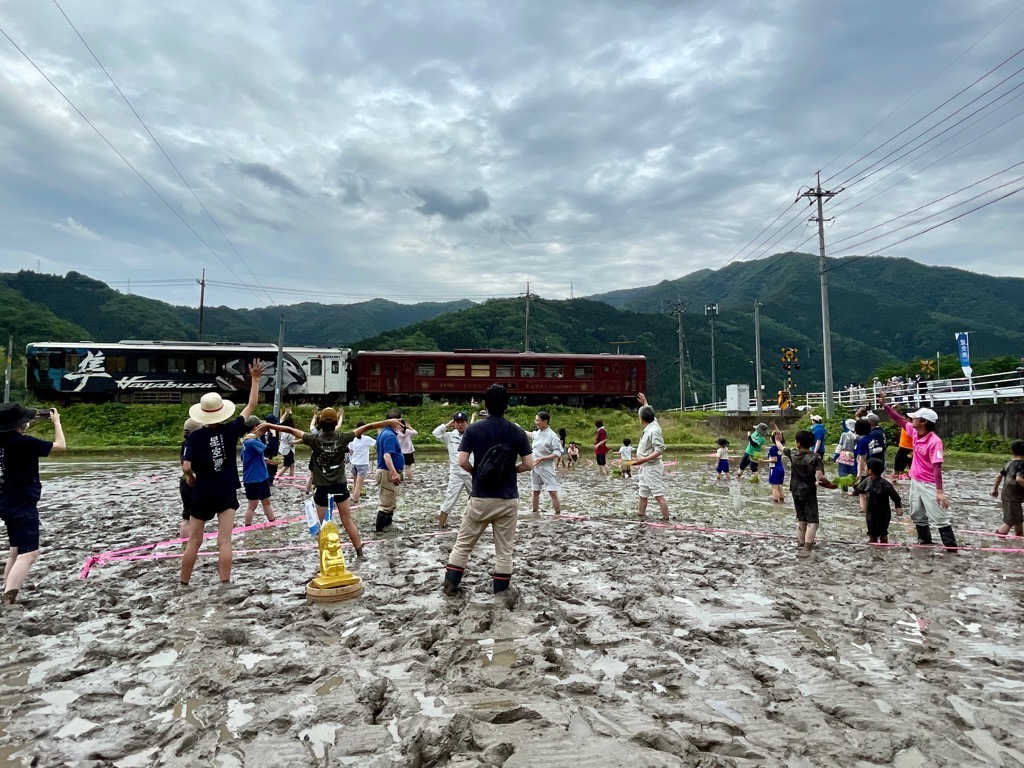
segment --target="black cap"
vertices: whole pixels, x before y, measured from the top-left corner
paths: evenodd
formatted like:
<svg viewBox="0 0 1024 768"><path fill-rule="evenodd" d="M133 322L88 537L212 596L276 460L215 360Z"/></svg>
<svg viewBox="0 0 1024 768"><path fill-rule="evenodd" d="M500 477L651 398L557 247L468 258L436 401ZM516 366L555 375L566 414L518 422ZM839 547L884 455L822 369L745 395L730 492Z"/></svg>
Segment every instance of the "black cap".
<svg viewBox="0 0 1024 768"><path fill-rule="evenodd" d="M466 412L462 411L458 411L453 414L452 420L455 421L464 420L464 421L468 420L468 416Z"/></svg>

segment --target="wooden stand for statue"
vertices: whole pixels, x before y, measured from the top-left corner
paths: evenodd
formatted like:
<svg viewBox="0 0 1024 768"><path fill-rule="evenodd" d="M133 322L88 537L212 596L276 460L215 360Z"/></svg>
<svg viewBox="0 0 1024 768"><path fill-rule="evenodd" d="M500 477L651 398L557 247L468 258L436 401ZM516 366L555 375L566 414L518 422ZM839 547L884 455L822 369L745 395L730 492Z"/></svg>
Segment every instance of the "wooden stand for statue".
<svg viewBox="0 0 1024 768"><path fill-rule="evenodd" d="M306 594L309 599L319 602L340 602L358 597L362 590L362 579L348 571L341 548L340 533L334 521L328 521L322 526L318 536L318 542L320 557L320 574L307 584Z"/></svg>

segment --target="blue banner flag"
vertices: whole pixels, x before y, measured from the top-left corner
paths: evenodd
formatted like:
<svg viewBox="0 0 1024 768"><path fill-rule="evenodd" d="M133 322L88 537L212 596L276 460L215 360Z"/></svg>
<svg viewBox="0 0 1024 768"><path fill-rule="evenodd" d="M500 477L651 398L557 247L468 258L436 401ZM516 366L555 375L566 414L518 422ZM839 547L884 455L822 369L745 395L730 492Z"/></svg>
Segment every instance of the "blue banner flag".
<svg viewBox="0 0 1024 768"><path fill-rule="evenodd" d="M970 362L969 344L968 333L962 332L955 335L960 362L962 368L966 377L971 377L972 373L972 368Z"/></svg>

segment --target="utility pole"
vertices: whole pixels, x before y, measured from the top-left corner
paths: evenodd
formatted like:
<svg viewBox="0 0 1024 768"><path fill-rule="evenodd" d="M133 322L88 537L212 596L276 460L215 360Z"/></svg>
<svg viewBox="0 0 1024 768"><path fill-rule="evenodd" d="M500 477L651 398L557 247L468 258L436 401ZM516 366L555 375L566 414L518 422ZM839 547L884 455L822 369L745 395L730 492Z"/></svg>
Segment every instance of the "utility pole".
<svg viewBox="0 0 1024 768"><path fill-rule="evenodd" d="M821 292L823 339L826 415L829 419L834 416L835 408L833 386L831 345L830 322L824 230L825 220L823 216L823 200L831 198L843 191L843 187L836 191L822 190L820 184L820 170L817 175L816 187L799 194L797 198L806 197L811 205L811 198L815 198L817 205L817 216L808 219L818 224L819 244L819 269Z"/></svg>
<svg viewBox="0 0 1024 768"><path fill-rule="evenodd" d="M719 312L718 303L710 303L705 305L705 315L710 316L711 324L711 403L717 402L716 391L717 393L716 380L715 337L715 318Z"/></svg>
<svg viewBox="0 0 1024 768"><path fill-rule="evenodd" d="M762 416L762 386L761 375L762 371L761 364L760 320L760 309L763 305L755 299L754 304L755 353L755 393L757 414L759 418Z"/></svg>
<svg viewBox="0 0 1024 768"><path fill-rule="evenodd" d="M683 302L676 300L673 304L673 308L671 314L677 318L679 379L680 397L680 411L685 410L685 391L684 352L683 317L686 307Z"/></svg>
<svg viewBox="0 0 1024 768"><path fill-rule="evenodd" d="M284 338L284 328L285 324L283 311L281 311L279 317L279 334L275 373L275 383L273 411L274 415L279 417L281 412L282 393L284 374L283 348Z"/></svg>
<svg viewBox="0 0 1024 768"><path fill-rule="evenodd" d="M526 304L525 327L524 348L524 352L530 352L529 335L530 304L533 297L530 288L530 283L528 280L527 285L527 289L525 294Z"/></svg>
<svg viewBox="0 0 1024 768"><path fill-rule="evenodd" d="M13 343L13 334L10 334L8 343L6 364L5 365L5 375L4 396L3 403L10 403L10 395L12 371Z"/></svg>
<svg viewBox="0 0 1024 768"><path fill-rule="evenodd" d="M201 286L198 325L198 341L203 341L204 321L205 278L205 269L202 270L202 279L195 281Z"/></svg>

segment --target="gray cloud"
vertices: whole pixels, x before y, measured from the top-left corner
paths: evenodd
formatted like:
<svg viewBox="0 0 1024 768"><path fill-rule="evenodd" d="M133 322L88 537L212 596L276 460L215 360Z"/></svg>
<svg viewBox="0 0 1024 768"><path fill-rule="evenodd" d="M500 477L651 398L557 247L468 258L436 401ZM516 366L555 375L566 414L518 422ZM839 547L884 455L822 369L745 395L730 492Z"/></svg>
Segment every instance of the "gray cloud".
<svg viewBox="0 0 1024 768"><path fill-rule="evenodd" d="M195 304L194 279L204 267L215 281L261 283L319 291L341 284L357 298L381 295L408 301L463 296L467 271L481 295L517 294L528 279L547 296L569 295L568 264L576 295L675 278L693 269L720 266L732 257L814 247L803 211L791 210L752 248L741 250L821 170L827 179L1012 54L1024 30L1024 8L993 29L1018 0L835 3L824 14L812 0L631 3L576 0L544 4L423 2L401 6L248 0L226 5L187 0L156 15L131 0L67 0L64 7L243 257L240 263L54 8L44 3L13 4L3 26L170 204L170 212L10 46L0 44L0 262L6 268L75 269L112 282L132 273L134 291L149 271L181 280L181 287L155 286L151 295ZM1016 163L1024 152L1020 118L981 136L1024 106L1019 100L872 189L854 182L832 204L831 244ZM885 252L890 255L1004 274L1024 275L1024 248L1019 237L1022 194ZM260 300L249 291L221 288L211 301L241 305ZM383 279L379 263L403 262L402 280ZM902 178L904 183L865 203L869 195ZM175 214L183 216L214 252L184 227ZM953 148L959 150L927 170L924 165Z"/></svg>
<svg viewBox="0 0 1024 768"><path fill-rule="evenodd" d="M309 195L290 177L264 163L254 162L247 163L237 162L233 165L237 171L243 175L255 179L270 189L286 192L301 197L305 197Z"/></svg>
<svg viewBox="0 0 1024 768"><path fill-rule="evenodd" d="M460 222L470 215L488 210L490 206L490 199L484 189L474 189L458 200L453 196L437 188L427 185L414 186L410 191L423 201L422 205L416 206L416 210L426 217L438 215L449 221Z"/></svg>

